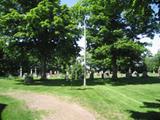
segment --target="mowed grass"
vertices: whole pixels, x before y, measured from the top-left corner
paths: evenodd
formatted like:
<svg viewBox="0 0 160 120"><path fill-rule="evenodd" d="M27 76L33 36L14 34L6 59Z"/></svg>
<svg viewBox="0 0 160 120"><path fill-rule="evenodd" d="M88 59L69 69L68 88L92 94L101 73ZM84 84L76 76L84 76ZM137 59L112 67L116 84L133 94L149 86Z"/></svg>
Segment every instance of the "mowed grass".
<svg viewBox="0 0 160 120"><path fill-rule="evenodd" d="M0 96L0 120L35 120L39 118L40 117L36 116L36 113L30 110L28 110L24 103L21 101L16 100L7 96L1 95Z"/></svg>
<svg viewBox="0 0 160 120"><path fill-rule="evenodd" d="M31 91L51 94L56 95L68 100L80 103L81 105L86 107L90 109L92 111L96 111L100 116L101 117L97 116L99 120L131 120L135 119L152 120L159 120L160 118L160 79L155 77L145 78L133 78L129 79L121 78L115 81L113 81L110 79L103 80L99 79L93 80L89 80L87 81L88 85L85 89L81 87L82 83L82 81L77 81L67 82L63 80L57 79L53 80L49 80L43 81L37 80L31 85L24 85L22 81L17 78L7 79L9 78L1 78L0 81L0 92L4 93L10 91L23 90L27 90ZM24 120L26 119L22 119L20 120Z"/></svg>

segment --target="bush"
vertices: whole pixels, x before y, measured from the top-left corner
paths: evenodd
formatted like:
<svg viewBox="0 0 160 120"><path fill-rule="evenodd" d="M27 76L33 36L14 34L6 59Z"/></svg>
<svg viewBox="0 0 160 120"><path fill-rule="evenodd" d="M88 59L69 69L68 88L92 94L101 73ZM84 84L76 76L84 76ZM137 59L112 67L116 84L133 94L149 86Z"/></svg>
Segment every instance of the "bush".
<svg viewBox="0 0 160 120"><path fill-rule="evenodd" d="M27 75L26 75L24 79L24 84L28 84L26 85L31 84L33 83L33 76Z"/></svg>
<svg viewBox="0 0 160 120"><path fill-rule="evenodd" d="M72 65L72 66L67 68L66 73L67 71L69 73L69 77L68 78L72 80L79 80L83 79L83 75L84 77L83 72L83 67L80 63L76 62L76 63Z"/></svg>

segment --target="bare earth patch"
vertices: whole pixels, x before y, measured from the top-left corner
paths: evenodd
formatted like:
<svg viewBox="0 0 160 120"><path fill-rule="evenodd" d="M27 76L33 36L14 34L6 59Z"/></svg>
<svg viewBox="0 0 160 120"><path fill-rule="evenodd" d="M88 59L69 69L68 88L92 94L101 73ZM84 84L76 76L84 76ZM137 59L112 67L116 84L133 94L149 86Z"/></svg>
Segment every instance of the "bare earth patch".
<svg viewBox="0 0 160 120"><path fill-rule="evenodd" d="M56 97L50 95L46 95L37 93L25 92L11 92L6 94L12 97L21 100L23 100L26 104L28 108L33 110L40 111L44 111L46 113L47 111L47 114L45 114L41 117L42 119L43 120L96 120L94 115L79 105L75 103L70 103L62 100Z"/></svg>

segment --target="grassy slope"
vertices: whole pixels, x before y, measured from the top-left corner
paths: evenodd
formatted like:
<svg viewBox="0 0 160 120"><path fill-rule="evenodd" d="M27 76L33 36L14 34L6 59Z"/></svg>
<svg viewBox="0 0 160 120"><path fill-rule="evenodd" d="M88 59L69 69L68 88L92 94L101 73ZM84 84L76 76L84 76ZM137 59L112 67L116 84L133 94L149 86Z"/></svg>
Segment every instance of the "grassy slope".
<svg viewBox="0 0 160 120"><path fill-rule="evenodd" d="M23 102L21 102L19 101L6 96L2 96L1 94L0 99L0 103L1 107L2 105L4 106L5 104L5 107L1 114L1 118L0 119L2 118L2 120L34 120L39 117L35 117L35 114L34 116L33 111L29 111L24 105Z"/></svg>
<svg viewBox="0 0 160 120"><path fill-rule="evenodd" d="M79 102L83 105L88 107L96 111L106 119L111 120L123 120L138 119L159 120L160 118L160 102L159 104L160 96L160 80L156 78L134 80L134 79L127 80L121 79L117 82L110 82L108 79L106 84L105 82L105 85L97 85L104 83L104 81L100 82L99 83L100 80L94 84L90 85L87 90L79 89L80 87L79 86L75 86L71 88L70 86L65 86L68 85L60 81L58 84L58 81L54 82L46 81L48 82L39 82L41 81L36 82L36 84L28 86L24 85L18 80L6 80L2 78L1 80L0 78L0 93L3 92L10 90L15 90L19 89L28 90L39 92L43 92L51 94L55 94L61 96L65 96L70 98L70 100L78 101Z"/></svg>

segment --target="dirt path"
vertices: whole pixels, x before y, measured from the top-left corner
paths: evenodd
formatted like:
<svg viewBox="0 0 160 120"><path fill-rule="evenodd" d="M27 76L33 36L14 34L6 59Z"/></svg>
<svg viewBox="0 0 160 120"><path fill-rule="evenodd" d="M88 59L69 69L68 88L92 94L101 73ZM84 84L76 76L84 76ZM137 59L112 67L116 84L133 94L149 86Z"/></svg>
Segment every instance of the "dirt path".
<svg viewBox="0 0 160 120"><path fill-rule="evenodd" d="M45 114L47 111L47 114L42 115L42 120L95 120L95 116L88 111L81 107L81 106L74 103L70 103L62 100L56 97L50 95L46 95L37 93L25 92L14 92L6 94L14 98L25 101L26 104L29 109L41 111L45 111Z"/></svg>

